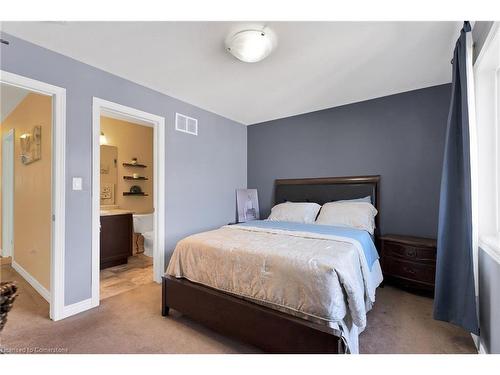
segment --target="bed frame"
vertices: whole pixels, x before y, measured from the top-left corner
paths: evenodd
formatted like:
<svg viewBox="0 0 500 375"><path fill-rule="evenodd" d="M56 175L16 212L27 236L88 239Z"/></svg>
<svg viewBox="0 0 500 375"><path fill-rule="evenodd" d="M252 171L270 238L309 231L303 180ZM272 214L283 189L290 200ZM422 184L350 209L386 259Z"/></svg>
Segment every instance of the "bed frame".
<svg viewBox="0 0 500 375"><path fill-rule="evenodd" d="M332 328L289 315L205 286L194 283L184 279L179 279L166 275L162 281L162 315L167 316L171 308L222 334L236 338L271 353L344 353L345 345ZM380 176L354 176L344 177L293 179L279 179L275 181L274 200L275 204L288 201L315 202L321 204L332 201L370 196L379 213L376 217L376 238L378 234L380 212L379 189Z"/></svg>

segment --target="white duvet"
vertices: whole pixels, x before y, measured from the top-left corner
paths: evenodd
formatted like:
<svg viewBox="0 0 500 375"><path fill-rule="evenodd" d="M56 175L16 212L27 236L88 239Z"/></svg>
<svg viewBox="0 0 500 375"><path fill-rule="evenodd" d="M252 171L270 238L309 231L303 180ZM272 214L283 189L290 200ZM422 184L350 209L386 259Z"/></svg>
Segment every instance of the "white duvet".
<svg viewBox="0 0 500 375"><path fill-rule="evenodd" d="M299 317L328 325L337 330L346 342L350 353L358 353L357 335L366 327L366 315L375 300L375 290L382 280L379 262L375 262L370 270L360 244L355 240L345 237L293 231L235 225L193 235L182 240L178 243L165 273L178 278L182 278L242 297L267 306Z"/></svg>

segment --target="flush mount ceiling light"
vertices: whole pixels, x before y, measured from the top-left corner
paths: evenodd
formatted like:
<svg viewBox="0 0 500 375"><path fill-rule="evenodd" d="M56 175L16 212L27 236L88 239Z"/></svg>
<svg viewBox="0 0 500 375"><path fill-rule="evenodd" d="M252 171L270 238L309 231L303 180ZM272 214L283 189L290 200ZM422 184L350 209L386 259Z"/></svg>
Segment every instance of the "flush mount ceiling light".
<svg viewBox="0 0 500 375"><path fill-rule="evenodd" d="M254 29L245 30L237 32L228 36L225 43L226 49L229 52L238 59L242 61L251 63L260 61L267 57L273 50L276 47L277 39L274 33L268 27L260 30Z"/></svg>

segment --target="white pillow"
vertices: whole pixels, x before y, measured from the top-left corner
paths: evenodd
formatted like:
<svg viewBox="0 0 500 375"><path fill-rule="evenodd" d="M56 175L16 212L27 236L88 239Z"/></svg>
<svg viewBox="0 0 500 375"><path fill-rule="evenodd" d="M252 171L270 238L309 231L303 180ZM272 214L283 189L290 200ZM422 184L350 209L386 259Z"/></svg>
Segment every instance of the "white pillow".
<svg viewBox="0 0 500 375"><path fill-rule="evenodd" d="M363 202L372 203L371 198L370 196L365 196L367 197L353 199L345 200L339 200L335 202Z"/></svg>
<svg viewBox="0 0 500 375"><path fill-rule="evenodd" d="M316 221L316 224L347 227L364 230L372 234L374 233L375 225L375 221L374 219L378 212L372 204L365 202L330 202L323 205Z"/></svg>
<svg viewBox="0 0 500 375"><path fill-rule="evenodd" d="M292 202L286 202L274 206L271 211L271 213L267 220L274 221L285 221L289 222L310 223L314 223L317 215L321 207L320 205L316 203L302 202L298 203Z"/></svg>

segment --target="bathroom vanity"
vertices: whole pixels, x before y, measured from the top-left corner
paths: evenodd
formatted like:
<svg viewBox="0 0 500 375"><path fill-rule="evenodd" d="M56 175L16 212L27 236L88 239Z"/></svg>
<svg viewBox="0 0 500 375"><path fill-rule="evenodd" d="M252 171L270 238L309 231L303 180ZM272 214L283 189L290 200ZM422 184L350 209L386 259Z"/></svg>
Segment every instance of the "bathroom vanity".
<svg viewBox="0 0 500 375"><path fill-rule="evenodd" d="M127 263L128 257L132 255L133 233L133 220L132 211L113 209L111 210L101 210L100 221L101 226L100 233L100 269L106 268Z"/></svg>
<svg viewBox="0 0 500 375"><path fill-rule="evenodd" d="M100 144L100 206L101 210L100 221L100 269L111 267L127 263L129 257L134 255L133 249L134 245L134 212L152 212L152 202L150 194L145 193L143 187L149 190L150 176L144 176L148 166L139 162L132 156L135 151L135 147L129 147L123 143L120 147L120 155L117 145ZM152 219L150 228L144 225L138 227L144 237L144 252L152 257L152 243L154 238L152 234ZM134 158L129 164L126 160L130 157ZM118 163L118 157L124 159L122 163ZM119 138L113 137L115 141Z"/></svg>

